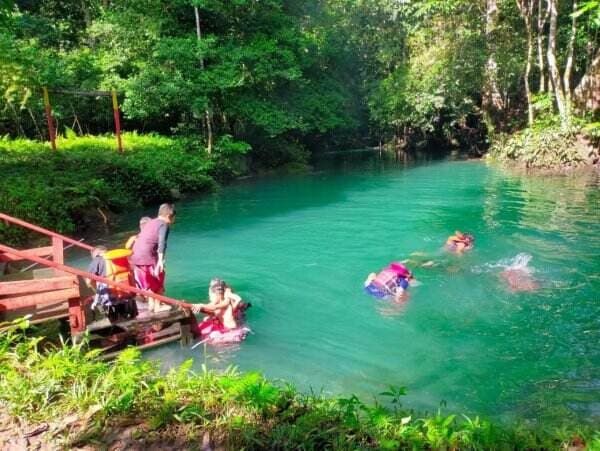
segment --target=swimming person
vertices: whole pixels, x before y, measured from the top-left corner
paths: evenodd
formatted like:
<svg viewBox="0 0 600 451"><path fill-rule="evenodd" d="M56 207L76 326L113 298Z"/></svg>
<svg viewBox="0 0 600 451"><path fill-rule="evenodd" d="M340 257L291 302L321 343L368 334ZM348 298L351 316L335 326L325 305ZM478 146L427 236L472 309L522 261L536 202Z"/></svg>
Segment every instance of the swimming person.
<svg viewBox="0 0 600 451"><path fill-rule="evenodd" d="M465 234L457 230L452 236L448 237L446 243L446 247L449 251L454 252L461 255L464 251L472 249L474 245L474 239L473 235L467 233Z"/></svg>
<svg viewBox="0 0 600 451"><path fill-rule="evenodd" d="M236 314L246 305L242 303L242 298L233 292L231 288L221 279L216 278L211 280L208 291L209 297L209 303L204 305L199 304L191 309L194 313L205 312L211 312L210 315L220 323L224 328L229 330L237 328Z"/></svg>
<svg viewBox="0 0 600 451"><path fill-rule="evenodd" d="M125 249L132 249L135 242L139 235L139 232L138 234L131 236L127 241L125 245ZM145 224L151 220L152 218L145 216L146 217L142 217L139 221L139 225L140 233L143 228Z"/></svg>
<svg viewBox="0 0 600 451"><path fill-rule="evenodd" d="M364 283L364 289L366 293L379 298L395 297L397 299L401 297L414 279L412 272L403 264L397 262L393 262L378 273L370 273Z"/></svg>
<svg viewBox="0 0 600 451"><path fill-rule="evenodd" d="M531 255L521 253L517 255L510 266L508 266L499 274L501 279L505 281L509 290L513 292L529 292L534 291L539 288L539 283L532 277L533 270L527 265L531 259Z"/></svg>
<svg viewBox="0 0 600 451"><path fill-rule="evenodd" d="M131 262L134 266L135 281L139 288L159 294L163 294L165 274L164 266L170 225L174 223L176 213L173 205L166 203L160 206L157 218L152 219L145 224L133 244ZM165 304L161 305L159 301L148 297L148 310L156 312L167 311L171 309L170 305Z"/></svg>

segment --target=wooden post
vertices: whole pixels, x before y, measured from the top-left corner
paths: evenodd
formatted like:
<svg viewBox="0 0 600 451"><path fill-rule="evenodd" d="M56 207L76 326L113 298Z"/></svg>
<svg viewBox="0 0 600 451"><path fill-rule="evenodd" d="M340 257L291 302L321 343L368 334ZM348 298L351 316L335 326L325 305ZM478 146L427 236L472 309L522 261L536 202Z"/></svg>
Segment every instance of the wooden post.
<svg viewBox="0 0 600 451"><path fill-rule="evenodd" d="M54 125L48 91L46 87L43 87L43 96L44 100L45 110L47 121L49 135L52 149L56 152L55 132Z"/></svg>
<svg viewBox="0 0 600 451"><path fill-rule="evenodd" d="M120 153L123 153L123 149L121 137L120 117L118 101L116 91L114 88L111 92L112 96L113 112L115 124L115 128L117 140L118 148Z"/></svg>
<svg viewBox="0 0 600 451"><path fill-rule="evenodd" d="M52 237L52 254L54 263L64 264L64 253L63 240L57 237ZM65 273L55 268L55 273L57 276Z"/></svg>
<svg viewBox="0 0 600 451"><path fill-rule="evenodd" d="M85 299L78 297L74 298L70 298L68 301L69 307L69 321L72 337L77 340L77 336L82 333L86 331L87 323L85 313L84 305Z"/></svg>

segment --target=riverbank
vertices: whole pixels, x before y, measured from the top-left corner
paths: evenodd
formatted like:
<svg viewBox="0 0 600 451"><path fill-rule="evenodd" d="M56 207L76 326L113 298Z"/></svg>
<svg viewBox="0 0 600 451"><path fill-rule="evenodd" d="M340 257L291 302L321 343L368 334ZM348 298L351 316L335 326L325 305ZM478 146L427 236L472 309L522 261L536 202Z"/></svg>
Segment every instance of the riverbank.
<svg viewBox="0 0 600 451"><path fill-rule="evenodd" d="M526 129L509 134L500 134L493 137L490 149L485 158L489 161L496 161L511 166L531 170L545 174L566 174L580 171L595 170L600 170L600 127L596 124L588 124L588 127L573 127L568 130L561 129L559 125L547 126L538 126Z"/></svg>
<svg viewBox="0 0 600 451"><path fill-rule="evenodd" d="M141 135L126 132L123 136L125 151L122 155L117 152L113 136L71 136L58 138L58 151L53 152L48 144L30 140L0 140L0 170L3 175L0 211L19 218L65 234L93 233L102 230L106 231L119 213L149 205L177 199L186 194L213 190L218 182L234 176L236 171L230 160L218 151L210 156L192 140L154 135ZM33 238L23 231L0 224L0 242L20 246Z"/></svg>
<svg viewBox="0 0 600 451"><path fill-rule="evenodd" d="M40 338L27 335L27 323L14 323L8 332L0 335L0 404L4 413L0 418L0 448L61 449L123 449L152 446L166 449L287 449L300 447L304 449L354 449L361 448L384 449L415 448L446 449L563 449L583 449L600 445L596 432L566 427L549 431L535 430L522 425L509 428L500 427L482 419L459 416L440 410L436 413L421 415L402 405L405 387L392 387L378 395L373 403L364 403L355 396L337 398L302 394L289 384L272 382L256 373L241 374L232 369L219 373L204 367L201 373L191 372L192 360L162 375L157 363L141 359L140 352L134 349L125 350L114 362L103 362L96 352L87 350L84 345L51 345Z"/></svg>

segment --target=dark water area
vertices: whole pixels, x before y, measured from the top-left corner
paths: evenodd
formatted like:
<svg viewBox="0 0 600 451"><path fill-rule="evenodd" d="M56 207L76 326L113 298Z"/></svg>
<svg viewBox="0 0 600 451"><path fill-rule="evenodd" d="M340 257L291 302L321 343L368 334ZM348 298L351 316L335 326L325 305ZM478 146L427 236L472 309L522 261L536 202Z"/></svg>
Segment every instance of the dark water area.
<svg viewBox="0 0 600 451"><path fill-rule="evenodd" d="M254 333L237 346L184 348L174 344L145 353L170 368L192 357L196 367L224 368L232 364L242 370L259 370L268 377L288 380L303 390L346 395L354 393L366 400L394 385L408 386L406 405L432 412L444 401L448 410L506 421L533 420L544 426L572 421L600 425L600 182L597 176L555 177L513 174L478 161L405 161L379 157L376 151L323 155L311 174L240 181L209 196L179 202L177 221L171 232L167 262L167 293L173 297L204 301L210 277L222 277L254 306L248 311L248 323ZM418 281L404 303L376 300L363 292L364 277L393 261L408 259ZM446 253L442 244L456 228L476 235L475 249L461 256ZM135 212L129 223L132 231L141 212ZM435 266L426 269L420 264L432 260Z"/></svg>

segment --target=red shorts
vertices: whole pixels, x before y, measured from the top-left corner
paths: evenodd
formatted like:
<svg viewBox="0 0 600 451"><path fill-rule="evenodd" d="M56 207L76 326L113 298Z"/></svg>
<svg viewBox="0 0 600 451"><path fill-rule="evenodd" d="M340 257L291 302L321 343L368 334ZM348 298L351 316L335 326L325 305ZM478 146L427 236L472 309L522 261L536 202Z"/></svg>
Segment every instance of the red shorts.
<svg viewBox="0 0 600 451"><path fill-rule="evenodd" d="M164 271L155 276L154 271L155 265L145 265L137 266L134 266L134 276L136 284L140 289L151 291L154 293L161 294L164 292L164 285L165 273Z"/></svg>

